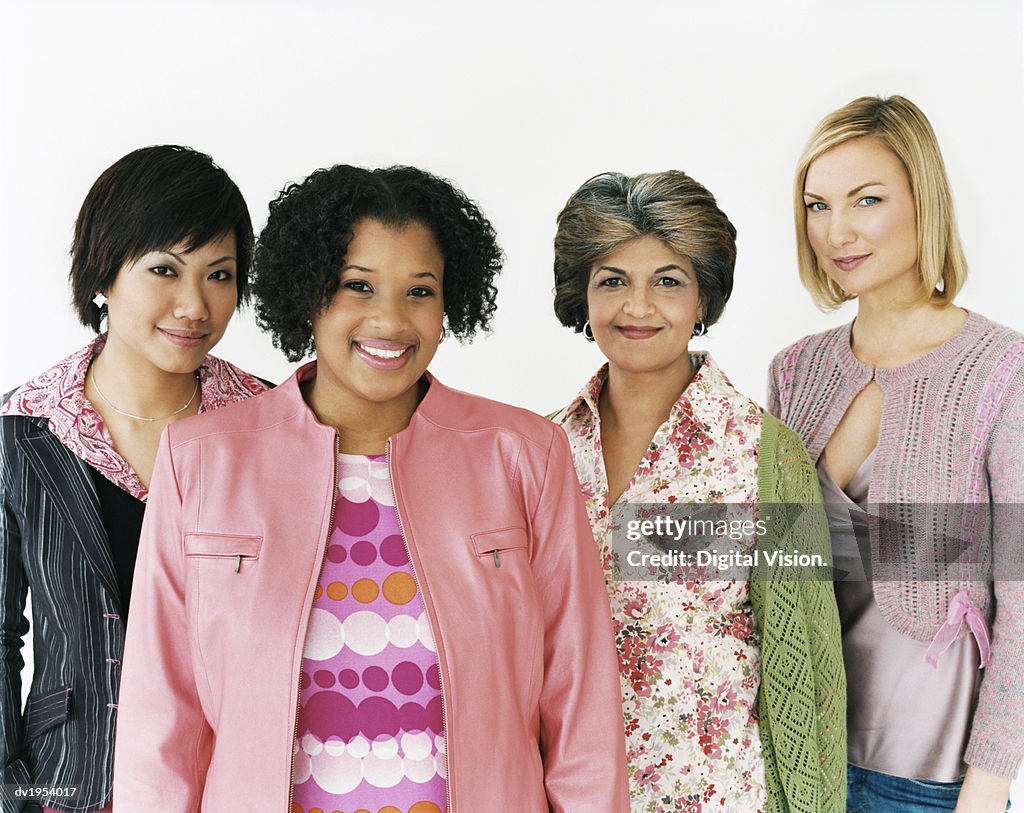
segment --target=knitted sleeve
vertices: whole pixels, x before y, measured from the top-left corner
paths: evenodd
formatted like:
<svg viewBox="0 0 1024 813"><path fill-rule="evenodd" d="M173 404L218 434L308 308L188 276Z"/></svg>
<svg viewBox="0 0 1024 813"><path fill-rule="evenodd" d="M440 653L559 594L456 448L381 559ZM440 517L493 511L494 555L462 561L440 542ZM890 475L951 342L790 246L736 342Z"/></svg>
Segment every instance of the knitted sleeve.
<svg viewBox="0 0 1024 813"><path fill-rule="evenodd" d="M757 616L761 638L762 671L759 704L769 810L775 813L845 811L846 729L846 689L839 620L831 581L786 578L784 574L760 573L765 577L751 582L751 599ZM765 414L759 460L759 503L819 505L821 497L814 468L798 436L773 418ZM783 538L773 539L773 544L807 553L818 553L830 562L830 540L823 512L810 511L789 526Z"/></svg>
<svg viewBox="0 0 1024 813"><path fill-rule="evenodd" d="M779 418L786 422L790 398L798 368L798 363L800 355L807 343L816 337L807 336L785 348L776 354L770 365L768 377L768 386L767 411L772 415Z"/></svg>
<svg viewBox="0 0 1024 813"><path fill-rule="evenodd" d="M781 399L780 383L781 367L785 351L781 351L773 359L770 365L768 375L766 408L767 412L776 417L780 417L782 408Z"/></svg>
<svg viewBox="0 0 1024 813"><path fill-rule="evenodd" d="M1004 777L1015 777L1024 756L1024 584L1019 579L1020 566L1024 556L1019 515L1024 507L1024 387L1019 385L1008 392L1002 410L994 425L989 448L987 465L994 515L995 558L1017 571L1014 582L997 580L994 584L995 606L991 643L991 660L984 670L978 703L964 760L968 764ZM1004 524L1012 527L1000 527L1000 516L1005 517Z"/></svg>

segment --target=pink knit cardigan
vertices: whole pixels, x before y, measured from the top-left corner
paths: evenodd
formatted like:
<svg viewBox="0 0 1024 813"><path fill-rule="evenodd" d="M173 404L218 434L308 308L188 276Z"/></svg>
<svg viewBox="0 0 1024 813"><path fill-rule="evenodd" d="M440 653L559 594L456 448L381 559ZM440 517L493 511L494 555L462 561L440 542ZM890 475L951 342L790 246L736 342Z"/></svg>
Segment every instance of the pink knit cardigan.
<svg viewBox="0 0 1024 813"><path fill-rule="evenodd" d="M801 436L813 461L817 460L855 396L874 378L885 394L881 424L869 492L868 503L975 504L991 518L993 504L1024 504L1024 336L972 312L960 330L944 344L915 361L899 368L877 369L857 359L851 351L851 324L804 338L779 353L770 366L768 409ZM874 592L881 613L896 630L921 641L930 641L945 621L953 596L964 587L989 622L992 635L991 661L985 669L965 762L1001 776L1014 777L1024 756L1024 582L875 581ZM981 555L991 560L991 536L978 540ZM1017 539L1013 554L1018 564L1024 556L1024 540ZM933 555L941 557L947 553L937 548Z"/></svg>

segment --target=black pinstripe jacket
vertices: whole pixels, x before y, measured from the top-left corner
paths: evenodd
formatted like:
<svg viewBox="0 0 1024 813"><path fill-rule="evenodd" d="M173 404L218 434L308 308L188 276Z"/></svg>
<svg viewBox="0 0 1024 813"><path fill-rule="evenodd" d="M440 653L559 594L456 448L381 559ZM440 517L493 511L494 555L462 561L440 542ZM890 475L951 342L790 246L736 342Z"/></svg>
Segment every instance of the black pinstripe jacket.
<svg viewBox="0 0 1024 813"><path fill-rule="evenodd" d="M55 810L90 813L110 802L117 700L125 629L116 571L90 467L55 436L46 417L28 417L36 411L8 410L5 395L0 400L5 412L24 413L0 415L0 714L0 754L3 770L0 782L78 787L73 797L52 798L46 803ZM266 389L269 384L209 355L198 370L202 386L201 410L213 409ZM26 397L34 404L46 403L51 390L74 380L83 386L86 367L106 337L102 336L32 381L35 395ZM25 614L26 594L31 591L34 675L25 708L21 708L23 658L20 650L29 627ZM40 809L35 803L0 801L0 813L29 813Z"/></svg>
<svg viewBox="0 0 1024 813"><path fill-rule="evenodd" d="M0 707L0 755L3 761L3 782L79 786L75 797L48 802L55 810L94 811L110 800L116 704L125 629L115 569L89 468L50 432L46 420L8 414L0 418L0 592ZM34 675L24 714L21 709L22 639L29 627L24 611L28 587L32 588ZM2 813L36 810L34 805L4 800Z"/></svg>

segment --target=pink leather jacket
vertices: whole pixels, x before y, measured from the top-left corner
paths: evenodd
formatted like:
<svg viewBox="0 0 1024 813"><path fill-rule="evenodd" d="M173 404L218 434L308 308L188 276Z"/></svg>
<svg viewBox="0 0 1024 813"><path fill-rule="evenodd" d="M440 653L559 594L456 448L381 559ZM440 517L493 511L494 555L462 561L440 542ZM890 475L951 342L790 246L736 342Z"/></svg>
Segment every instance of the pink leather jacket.
<svg viewBox="0 0 1024 813"><path fill-rule="evenodd" d="M447 740L449 813L577 811L581 813L628 812L623 722L609 606L598 559L564 433L532 413L446 388L431 377L430 387L406 429L389 439L390 468L399 517L437 645ZM170 425L161 442L142 534L126 641L115 754L114 805L118 813L245 810L251 813L289 813L300 667L310 609L333 516L336 430L318 422L301 397L299 383L316 375L314 361L276 389L235 405Z"/></svg>

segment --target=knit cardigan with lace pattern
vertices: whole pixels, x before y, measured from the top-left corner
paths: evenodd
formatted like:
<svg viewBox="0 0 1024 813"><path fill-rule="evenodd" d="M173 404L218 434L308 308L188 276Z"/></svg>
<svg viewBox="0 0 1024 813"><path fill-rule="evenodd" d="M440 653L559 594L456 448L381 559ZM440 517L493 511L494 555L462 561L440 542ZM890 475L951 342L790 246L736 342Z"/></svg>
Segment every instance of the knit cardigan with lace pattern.
<svg viewBox="0 0 1024 813"><path fill-rule="evenodd" d="M961 329L943 344L911 363L897 368L877 369L857 359L851 349L852 323L802 339L779 353L770 366L768 409L799 434L815 463L856 395L873 379L885 394L868 500L870 504L968 505L984 513L980 527L992 528L996 504L1024 505L1024 336L972 312ZM934 581L875 581L874 594L881 613L895 630L921 641L931 640L946 620L952 597L964 588L991 626L991 659L982 678L979 698L964 759L968 764L1004 777L1014 777L1024 756L1024 581L964 582ZM948 540L959 538L957 529L942 527L914 542L931 547L923 551L922 561L949 561ZM999 528L977 540L979 557L992 561L992 536ZM1023 559L1019 537L1010 553L1018 565Z"/></svg>
<svg viewBox="0 0 1024 813"><path fill-rule="evenodd" d="M759 630L762 665L759 701L760 731L765 768L768 813L840 813L846 809L846 682L841 650L841 630L831 581L789 578L755 570L750 583L750 596ZM822 502L816 472L798 436L766 412L763 417L758 456L758 505L813 506ZM773 540L778 547L831 558L827 524L823 510L804 512L803 521L792 523L786 538Z"/></svg>

